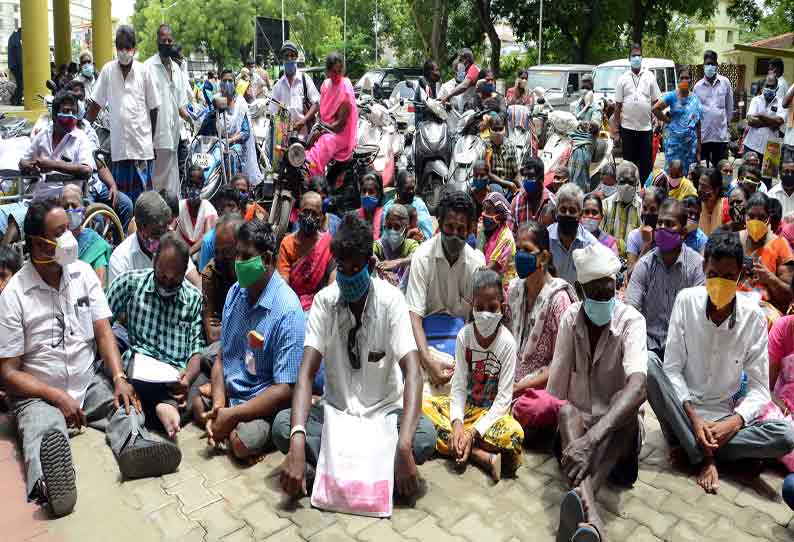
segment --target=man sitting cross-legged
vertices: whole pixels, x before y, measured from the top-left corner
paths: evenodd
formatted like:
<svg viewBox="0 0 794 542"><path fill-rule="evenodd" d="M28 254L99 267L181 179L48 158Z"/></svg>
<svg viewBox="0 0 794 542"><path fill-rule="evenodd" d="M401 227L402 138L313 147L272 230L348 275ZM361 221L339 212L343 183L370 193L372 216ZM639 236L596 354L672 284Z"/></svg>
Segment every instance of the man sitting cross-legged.
<svg viewBox="0 0 794 542"><path fill-rule="evenodd" d="M271 425L276 414L289 404L303 353L305 319L299 298L275 270L276 235L271 226L260 219L254 219L241 226L237 234L235 270L238 282L229 290L223 310L220 349L211 372L212 403L199 396L193 400L194 418L199 425L207 424L208 444L215 445L228 440L233 455L239 459L261 455L270 445ZM217 241L223 241L223 230L219 230ZM202 375L196 381L197 385L207 380Z"/></svg>
<svg viewBox="0 0 794 542"><path fill-rule="evenodd" d="M665 438L672 448L671 458L682 461L684 454L690 463L702 465L698 483L709 493L716 493L719 487L716 460L779 458L794 449L794 431L786 421L761 421L756 418L770 401L766 319L756 300L745 293L737 295L736 289L743 267L743 249L738 233L717 231L706 243L704 267L707 285L683 290L677 297L671 316L663 365L655 359L648 367L648 399L657 415ZM746 395L737 402L738 391L742 388L743 374L747 376Z"/></svg>
<svg viewBox="0 0 794 542"><path fill-rule="evenodd" d="M114 315L125 314L130 347L124 354L126 363L135 363L138 355L147 356L180 369L179 382L169 388L162 384L135 382L136 389L141 396L145 412L150 416L155 413L170 437L174 436L180 429L180 408L184 406L186 393L200 370L200 358L204 345L202 325L202 293L185 279L189 257L189 247L174 231L161 236L154 259L154 269L127 272L116 278L108 291L108 300Z"/></svg>
<svg viewBox="0 0 794 542"><path fill-rule="evenodd" d="M28 498L47 504L55 517L70 514L77 500L74 470L68 436L69 428L77 430L86 425L103 430L125 478L157 476L175 471L181 460L180 450L173 444L151 440L144 427L144 417L133 388L127 383L109 321L111 313L96 274L90 266L77 260L77 243L70 231L66 212L55 199L43 199L32 202L25 219L24 228L31 260L11 278L0 297L0 379L10 397L21 441L26 470ZM105 371L96 370L94 362L98 353Z"/></svg>
<svg viewBox="0 0 794 542"><path fill-rule="evenodd" d="M635 309L617 300L615 293L615 277L620 268L620 261L609 248L597 243L572 252L577 275L577 286L583 301L570 306L561 318L547 388L548 393L568 402L560 407L558 429L553 449L571 489L561 503L557 542L597 542L605 536L603 524L595 505L595 498L606 479L620 485L630 486L637 480L642 429L639 409L645 398L646 373L648 361L645 320Z"/></svg>

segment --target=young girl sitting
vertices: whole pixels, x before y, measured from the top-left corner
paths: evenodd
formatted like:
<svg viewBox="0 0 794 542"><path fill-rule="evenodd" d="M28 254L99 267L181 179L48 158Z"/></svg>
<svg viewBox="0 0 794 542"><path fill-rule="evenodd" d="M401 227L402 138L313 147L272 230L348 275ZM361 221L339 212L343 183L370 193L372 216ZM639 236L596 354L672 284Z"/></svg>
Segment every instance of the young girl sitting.
<svg viewBox="0 0 794 542"><path fill-rule="evenodd" d="M512 475L521 464L521 449L524 436L521 426L509 413L512 395L516 358L516 343L510 331L502 322L503 292L500 276L492 270L480 269L474 274L473 305L473 321L465 326L458 335L456 346L456 362L450 396L426 397L423 403L423 411L433 422L438 432L436 448L440 454L453 457L458 467L464 467L470 460L487 471L495 481L499 481L503 472Z"/></svg>

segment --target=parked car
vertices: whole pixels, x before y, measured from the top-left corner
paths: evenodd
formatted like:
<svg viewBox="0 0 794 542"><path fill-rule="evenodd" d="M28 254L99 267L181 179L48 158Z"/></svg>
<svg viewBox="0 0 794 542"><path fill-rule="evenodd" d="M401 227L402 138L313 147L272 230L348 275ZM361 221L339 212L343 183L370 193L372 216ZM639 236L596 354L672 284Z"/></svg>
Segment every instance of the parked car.
<svg viewBox="0 0 794 542"><path fill-rule="evenodd" d="M421 68L378 68L369 71L356 82L354 86L355 95L358 97L362 89L365 78L367 78L373 83L373 88L377 87L381 95L376 97L389 97L395 88L401 81L410 80L417 80L422 74Z"/></svg>
<svg viewBox="0 0 794 542"><path fill-rule="evenodd" d="M580 95L580 81L582 76L586 74L592 74L594 66L582 64L549 64L530 67L528 71L528 86L530 90L540 86L546 90L545 97L548 103L558 109L562 108L567 110L567 106L578 99Z"/></svg>
<svg viewBox="0 0 794 542"><path fill-rule="evenodd" d="M594 71L594 90L598 98L604 98L610 101L614 101L616 84L619 77L630 69L629 60L625 58L604 63L596 67ZM655 74L660 91L663 93L675 90L677 86L677 76L675 64L672 60L656 58L644 58L642 62L642 68L651 70Z"/></svg>

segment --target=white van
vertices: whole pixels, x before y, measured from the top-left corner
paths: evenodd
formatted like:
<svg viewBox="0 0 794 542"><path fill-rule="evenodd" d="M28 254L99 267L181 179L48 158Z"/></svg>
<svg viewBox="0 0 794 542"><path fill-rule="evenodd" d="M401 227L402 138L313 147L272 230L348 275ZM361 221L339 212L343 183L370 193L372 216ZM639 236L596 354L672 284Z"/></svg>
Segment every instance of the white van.
<svg viewBox="0 0 794 542"><path fill-rule="evenodd" d="M619 77L630 69L629 59L625 58L604 63L596 67L594 71L594 90L596 97L614 101L616 84ZM677 74L675 64L672 60L656 58L643 58L642 68L651 70L655 74L660 91L663 93L675 90L677 86Z"/></svg>

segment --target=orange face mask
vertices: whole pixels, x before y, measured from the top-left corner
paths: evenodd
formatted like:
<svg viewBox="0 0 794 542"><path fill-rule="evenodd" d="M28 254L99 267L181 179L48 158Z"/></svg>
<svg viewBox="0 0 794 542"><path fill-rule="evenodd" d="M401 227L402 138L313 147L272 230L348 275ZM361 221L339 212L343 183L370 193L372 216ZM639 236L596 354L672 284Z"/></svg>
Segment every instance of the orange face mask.
<svg viewBox="0 0 794 542"><path fill-rule="evenodd" d="M690 85L689 81L680 81L678 85L678 88L683 91L688 91L690 87Z"/></svg>
<svg viewBox="0 0 794 542"><path fill-rule="evenodd" d="M721 309L727 305L735 298L737 289L737 283L725 278L714 277L706 279L706 287L708 295L712 303L717 309Z"/></svg>
<svg viewBox="0 0 794 542"><path fill-rule="evenodd" d="M755 219L750 219L746 221L746 226L748 234L754 242L758 242L766 236L768 229L768 224L763 221Z"/></svg>

